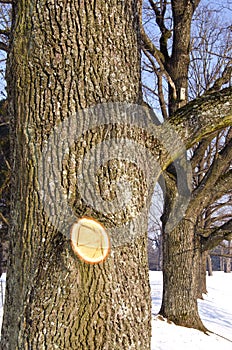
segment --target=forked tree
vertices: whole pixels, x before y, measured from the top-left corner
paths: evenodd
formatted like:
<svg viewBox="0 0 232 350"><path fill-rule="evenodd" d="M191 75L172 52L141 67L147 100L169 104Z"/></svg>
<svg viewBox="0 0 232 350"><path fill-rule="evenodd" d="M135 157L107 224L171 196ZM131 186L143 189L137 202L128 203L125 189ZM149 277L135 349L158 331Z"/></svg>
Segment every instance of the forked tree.
<svg viewBox="0 0 232 350"><path fill-rule="evenodd" d="M162 217L163 235L163 298L160 312L163 316L180 325L205 330L198 313L197 306L197 298L204 292L205 264L206 252L214 247L224 239L229 239L231 231L231 216L226 214L223 222L215 209L212 215L211 207L215 207L215 202L223 202L222 198L231 188L231 172L230 168L231 154L231 129L223 132L219 143L218 135L212 134L205 136L188 154L190 169L184 167L185 155L167 168L163 175L165 181L164 210ZM192 104L188 103L189 89L189 81L191 95L199 96L204 93L211 100L211 93L220 90L224 84L230 80L231 74L230 44L229 35L225 35L223 43L216 52L214 47L219 45L215 40L220 34L214 27L212 12L208 12L207 19L211 16L212 22L205 23L206 19L199 19L200 9L198 13L199 33L191 33L191 29L194 19L194 14L200 2L186 0L178 1L174 0L170 2L149 0L144 5L147 22L145 29L141 26L144 53L146 58L145 65L145 70L150 74L156 75L157 86L144 88L150 95L150 101L158 96L159 103L163 118L167 120L183 106L190 111ZM214 113L219 114L219 110L215 109ZM210 59L215 62L214 68ZM152 31L155 25L156 33ZM204 15L207 11L203 8ZM218 217L217 223L214 217ZM190 62L191 69L189 74Z"/></svg>
<svg viewBox="0 0 232 350"><path fill-rule="evenodd" d="M146 244L147 240L146 225L153 180L146 165L149 160L159 161L160 169L165 169L181 151L184 144L187 149L206 135L231 124L230 89L196 101L171 119L169 125L172 129L155 126L148 111L138 107L134 110L132 104L141 105L140 46L139 16L141 9L137 0L119 1L115 0L99 1L33 1L13 2L13 22L12 35L8 57L7 74L12 146L12 198L10 242L10 256L8 265L6 298L1 341L1 349L81 349L85 350L110 349L150 349L151 323L151 307ZM83 243L89 244L85 251L86 256L93 242L84 242L82 230L76 231L80 217L89 238L99 232L93 222L96 219L111 240L111 252L103 262L90 264L78 258L75 253L83 250ZM182 144L176 143L175 152L167 152L173 145L173 134ZM103 254L108 247L102 245L92 256ZM110 151L114 151L107 161L101 161ZM70 241L70 231L75 231L72 245ZM86 217L95 219L88 227ZM212 113L217 108L221 113ZM93 193L92 185L97 188Z"/></svg>

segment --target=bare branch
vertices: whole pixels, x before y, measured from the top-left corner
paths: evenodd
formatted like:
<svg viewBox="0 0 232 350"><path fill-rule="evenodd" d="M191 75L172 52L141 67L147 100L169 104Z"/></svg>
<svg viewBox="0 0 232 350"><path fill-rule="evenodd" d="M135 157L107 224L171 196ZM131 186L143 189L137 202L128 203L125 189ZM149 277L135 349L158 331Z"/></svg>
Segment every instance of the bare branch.
<svg viewBox="0 0 232 350"><path fill-rule="evenodd" d="M218 155L217 157L211 165L207 173L197 188L194 190L193 195L191 202L191 209L196 211L198 207L204 208L218 199L224 194L231 188L232 174L230 170L227 175L225 172L228 167L231 161L232 153L232 139L230 141ZM214 189L212 192L212 188Z"/></svg>
<svg viewBox="0 0 232 350"><path fill-rule="evenodd" d="M205 137L232 124L232 104L231 100L232 88L230 87L215 93L195 99L180 109L169 119L169 123L175 128L185 145L187 149L191 148L195 144Z"/></svg>
<svg viewBox="0 0 232 350"><path fill-rule="evenodd" d="M143 44L145 49L153 56L154 56L157 61L160 65L163 65L165 61L164 55L159 51L153 43L148 36L145 31L142 23L142 19L140 19L140 32Z"/></svg>
<svg viewBox="0 0 232 350"><path fill-rule="evenodd" d="M210 256L215 256L227 258L232 258L232 254L228 254L218 253L212 253L214 252L210 253Z"/></svg>
<svg viewBox="0 0 232 350"><path fill-rule="evenodd" d="M168 126L165 128L165 124L151 127L156 135L160 133L164 136L164 127L167 132L165 141L166 145L157 145L157 138L154 139L154 143L150 143L149 147L151 147L154 154L156 154L159 160L161 168L164 170L176 159L183 153L183 144L187 150L188 149L205 137L232 124L232 111L231 98L232 88L227 88L220 91L192 101L177 111L173 116L169 118L166 124ZM177 142L179 138L175 137L174 130L177 136L178 135L181 142ZM172 152L167 152L167 149L174 151Z"/></svg>
<svg viewBox="0 0 232 350"><path fill-rule="evenodd" d="M0 29L0 35L4 35L8 37L10 36L10 30L6 29Z"/></svg>
<svg viewBox="0 0 232 350"><path fill-rule="evenodd" d="M209 145L212 140L214 136L213 134L206 138L202 139L194 150L194 152L191 161L192 168L195 169L195 168L199 163L201 159L203 159L207 146Z"/></svg>
<svg viewBox="0 0 232 350"><path fill-rule="evenodd" d="M0 219L8 226L9 226L9 222L7 218L5 218L3 214L0 212Z"/></svg>
<svg viewBox="0 0 232 350"><path fill-rule="evenodd" d="M223 72L221 77L216 80L213 86L209 89L207 93L210 93L214 91L219 91L223 85L229 82L231 78L232 72L232 66L230 65L231 66L227 66Z"/></svg>
<svg viewBox="0 0 232 350"><path fill-rule="evenodd" d="M162 113L164 119L165 121L168 117L163 91L162 80L162 72L156 68L155 64L150 54L145 50L144 49L144 53L149 60L152 65L153 70L155 73L157 77L158 81L158 94L159 102Z"/></svg>
<svg viewBox="0 0 232 350"><path fill-rule="evenodd" d="M160 43L160 50L161 52L164 56L166 60L170 58L169 57L167 46L167 42L170 37L171 39L172 34L171 31L166 28L164 21L164 15L166 11L166 7L165 5L162 12L161 12L153 0L149 0L149 2L152 8L155 13L156 17L156 23L157 23L159 27L161 32Z"/></svg>
<svg viewBox="0 0 232 350"><path fill-rule="evenodd" d="M226 240L224 239L231 240L232 238L232 219L230 220L221 226L213 230L209 236L210 237L204 238L206 237L201 237L202 249L202 251L205 251L210 250L216 247L221 241Z"/></svg>
<svg viewBox="0 0 232 350"><path fill-rule="evenodd" d="M8 52L8 45L4 44L6 43L0 42L0 50L2 50L6 52Z"/></svg>
<svg viewBox="0 0 232 350"><path fill-rule="evenodd" d="M173 91L173 98L175 99L177 98L177 94L175 85L172 79L166 70L162 62L157 60L160 66L160 73L162 73L166 78L171 87L172 87ZM158 78L158 72L154 62L152 58L150 53L145 49L143 51L147 58L148 58L152 65L152 67Z"/></svg>

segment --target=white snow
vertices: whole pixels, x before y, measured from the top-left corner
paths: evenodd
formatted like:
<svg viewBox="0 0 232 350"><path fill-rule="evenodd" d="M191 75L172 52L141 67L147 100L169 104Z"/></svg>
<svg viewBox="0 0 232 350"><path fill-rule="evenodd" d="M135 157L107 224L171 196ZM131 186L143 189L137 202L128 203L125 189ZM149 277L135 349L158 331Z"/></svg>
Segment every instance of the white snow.
<svg viewBox="0 0 232 350"><path fill-rule="evenodd" d="M162 290L162 273L150 271L150 280L152 295L152 311L153 315L152 328L152 343L151 350L204 350L208 349L215 350L221 349L226 350L232 350L232 273L214 272L212 277L207 277L207 282L208 294L204 296L204 300L199 300L199 309L201 317L206 327L218 335L210 333L208 335L193 329L186 328L177 326L172 323L158 319L157 316L161 304ZM2 321L2 308L0 308L0 325ZM5 275L1 279L5 280ZM0 307L1 305L1 298L0 300Z"/></svg>
<svg viewBox="0 0 232 350"><path fill-rule="evenodd" d="M218 334L216 335L211 333L208 335L196 330L177 326L158 319L157 314L160 308L162 293L162 273L150 271L150 281L152 293L152 311L153 315L152 328L152 343L151 350L205 350L210 348L212 350L217 349L232 350L232 273L214 272L212 277L207 276L207 286L208 294L204 296L204 300L199 300L198 304L201 317L204 324L209 330Z"/></svg>

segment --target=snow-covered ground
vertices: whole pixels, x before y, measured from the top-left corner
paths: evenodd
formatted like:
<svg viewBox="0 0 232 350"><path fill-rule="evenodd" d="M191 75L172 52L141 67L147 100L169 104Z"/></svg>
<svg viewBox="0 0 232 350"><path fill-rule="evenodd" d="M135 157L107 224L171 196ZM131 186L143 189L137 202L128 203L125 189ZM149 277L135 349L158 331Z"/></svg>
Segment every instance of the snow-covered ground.
<svg viewBox="0 0 232 350"><path fill-rule="evenodd" d="M150 280L152 292L152 310L153 314L152 331L152 343L151 350L205 350L210 348L212 350L232 350L232 274L226 274L222 272L214 272L213 277L207 277L207 281L208 295L204 296L204 300L199 300L199 309L201 317L206 327L217 334L211 334L207 335L195 330L177 326L160 320L156 316L160 308L162 292L162 272L150 272ZM2 308L0 308L0 324L2 320ZM1 305L1 298L0 300L0 307ZM5 275L1 278L4 279Z"/></svg>
<svg viewBox="0 0 232 350"><path fill-rule="evenodd" d="M150 281L152 292L152 310L153 314L152 331L152 350L198 350L215 349L232 350L232 274L226 274L222 272L214 272L212 277L207 277L207 284L208 294L204 296L204 300L199 300L199 311L204 324L209 330L218 334L219 335L211 334L207 335L196 330L177 326L157 319L156 315L159 311L162 294L162 272L150 272Z"/></svg>

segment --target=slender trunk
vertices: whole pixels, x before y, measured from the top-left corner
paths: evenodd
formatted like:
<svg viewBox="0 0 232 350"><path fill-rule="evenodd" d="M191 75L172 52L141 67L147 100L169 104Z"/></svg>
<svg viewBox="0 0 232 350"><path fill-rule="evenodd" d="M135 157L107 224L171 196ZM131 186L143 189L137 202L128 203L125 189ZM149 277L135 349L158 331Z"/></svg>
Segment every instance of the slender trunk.
<svg viewBox="0 0 232 350"><path fill-rule="evenodd" d="M203 299L203 294L205 294L207 293L206 282L206 274L207 256L208 252L204 252L202 253L201 253L199 261L199 268L198 285L197 298L202 299Z"/></svg>
<svg viewBox="0 0 232 350"><path fill-rule="evenodd" d="M50 160L41 152L55 126L76 115L77 110L105 102L125 101L129 103L138 103L141 97L138 16L137 0L129 0L125 2L116 0L98 1L34 1L24 0L13 7L13 36L8 62L8 87L12 120L13 155L14 163L13 167L12 192L13 200L11 234L11 252L9 260L6 299L1 344L1 350L61 349L106 350L150 349L151 320L150 311L150 293L146 246L147 238L145 225L141 225L139 234L133 239L129 239L133 232L128 229L128 243L111 249L111 254L104 263L89 265L77 259L71 248L68 227L62 228L62 222L67 219L58 207L63 205L62 197L56 187L56 181L51 181L53 163L57 161L55 152ZM100 193L107 195L105 188L111 187L111 181L122 175L134 186L134 202L122 211L110 217L105 213L100 213L81 199L78 187L76 168L90 148L112 137L116 138L130 132L119 127L111 128L109 136L103 126L87 132L84 128L84 114L79 113L76 128L82 135L74 144L69 145L69 151L62 167L61 181L76 217L91 216L103 222L107 230L119 227L137 215L144 203L147 189L141 174L132 163L115 159L103 165L97 174L97 179ZM49 190L49 202L44 204L41 199L40 180ZM41 156L45 159L39 168L38 163ZM53 140L56 145L64 136L59 135L59 140ZM67 131L72 134L73 130L69 127ZM51 174L43 173L48 168ZM49 216L46 204L50 210Z"/></svg>
<svg viewBox="0 0 232 350"><path fill-rule="evenodd" d="M207 259L208 273L209 276L213 276L213 273L212 260L210 255L207 251Z"/></svg>
<svg viewBox="0 0 232 350"><path fill-rule="evenodd" d="M224 271L224 259L222 255L220 258L220 271ZM223 256L224 252L224 248L222 245L220 248L220 252Z"/></svg>
<svg viewBox="0 0 232 350"><path fill-rule="evenodd" d="M225 258L225 263L224 272L229 273L231 272L231 258ZM228 248L226 249L228 254L231 254L231 241L229 241L228 244Z"/></svg>

